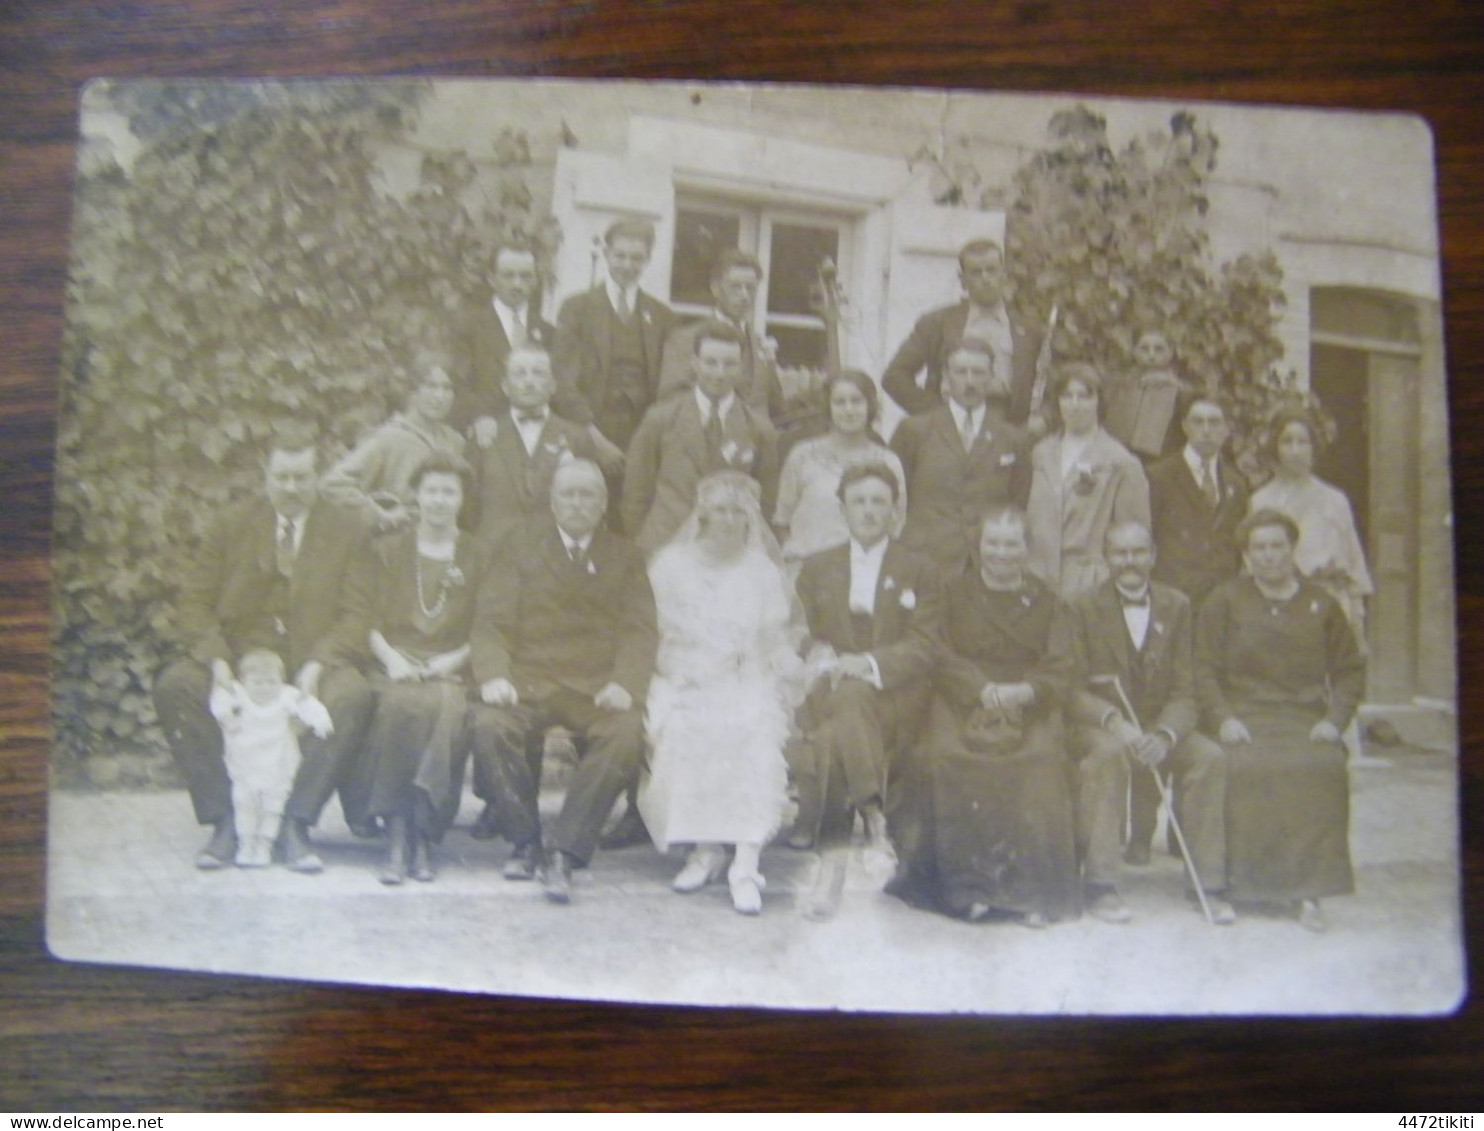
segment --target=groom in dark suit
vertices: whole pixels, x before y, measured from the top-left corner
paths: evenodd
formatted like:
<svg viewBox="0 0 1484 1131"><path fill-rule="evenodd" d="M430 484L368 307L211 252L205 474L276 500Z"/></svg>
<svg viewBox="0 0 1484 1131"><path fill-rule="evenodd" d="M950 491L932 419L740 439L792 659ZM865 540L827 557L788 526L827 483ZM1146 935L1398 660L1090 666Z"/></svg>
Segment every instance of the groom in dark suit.
<svg viewBox="0 0 1484 1131"><path fill-rule="evenodd" d="M1156 556L1150 531L1141 523L1130 521L1111 526L1104 541L1112 578L1071 606L1070 618L1079 685L1068 704L1069 745L1076 763L1076 831L1090 913L1108 922L1125 922L1132 916L1118 893L1119 848L1130 769L1147 778L1150 766L1173 782L1174 808L1217 923L1235 922L1234 910L1219 895L1226 887L1224 814L1226 767L1223 749L1197 732L1192 670L1191 602L1180 591L1149 581ZM1125 697L1138 719L1128 717Z"/></svg>
<svg viewBox="0 0 1484 1131"><path fill-rule="evenodd" d="M950 347L969 336L987 342L992 348L995 372L1005 386L1007 419L1017 426L1026 427L1030 413L1036 366L1044 334L1040 329L1021 327L1010 320L1004 300L1005 270L1002 248L991 240L973 240L959 252L959 276L966 298L953 306L936 309L922 316L883 372L882 387L908 414L915 415L933 410L942 404L943 362ZM919 374L925 370L924 384L919 384Z"/></svg>
<svg viewBox="0 0 1484 1131"><path fill-rule="evenodd" d="M531 523L523 537L509 539L493 561L476 609L471 661L482 704L474 708L472 725L479 780L492 784L485 802L495 808L493 820L515 847L504 876L527 880L541 873L547 897L558 904L570 901L572 869L586 864L596 848L603 823L617 798L638 778L643 748L643 707L657 652L656 612L643 556L633 545L602 526L607 497L601 468L589 460L570 460L558 468L551 486L552 520ZM560 813L547 830L544 860L538 802L544 731L557 724L573 732L581 754Z"/></svg>
<svg viewBox="0 0 1484 1131"><path fill-rule="evenodd" d="M898 545L888 536L901 486L885 464L864 464L845 470L837 491L851 536L847 544L813 555L803 563L796 589L807 618L811 641L809 668L818 680L803 709L804 752L800 760L801 810L819 812L816 840L824 856L820 877L806 903L806 912L817 918L829 917L839 898L844 859L837 850L849 845L856 812L863 816L868 848L891 857L886 820L886 778L900 742L913 735L927 700L927 675L939 648L941 589L933 562Z"/></svg>
<svg viewBox="0 0 1484 1131"><path fill-rule="evenodd" d="M300 740L302 760L285 810L278 846L288 867L301 873L319 872L324 867L307 836L357 751L370 718L374 696L355 668L338 663L337 643L350 624L343 600L348 569L369 552L367 529L358 514L318 498L316 449L310 433L286 431L273 438L264 464L265 496L226 512L207 537L179 594L178 617L187 655L164 668L153 689L156 710L174 758L186 780L198 821L215 829L196 862L203 871L231 865L236 849L230 781L225 766L222 733L207 709L210 691L235 679L233 664L247 649L265 648L279 655L301 690L324 701L335 728L326 740L305 734Z"/></svg>

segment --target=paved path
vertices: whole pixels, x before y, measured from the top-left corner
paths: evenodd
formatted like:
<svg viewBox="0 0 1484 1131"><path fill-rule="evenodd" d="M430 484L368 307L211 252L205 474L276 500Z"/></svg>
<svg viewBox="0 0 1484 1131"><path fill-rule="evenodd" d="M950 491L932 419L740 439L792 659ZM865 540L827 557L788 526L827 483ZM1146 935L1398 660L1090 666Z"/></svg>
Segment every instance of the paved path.
<svg viewBox="0 0 1484 1131"><path fill-rule="evenodd" d="M1124 927L1084 919L1035 933L1013 925L970 925L919 912L873 890L855 865L840 914L828 924L807 923L794 906L812 865L810 856L773 848L762 859L769 882L763 916L746 919L731 910L724 884L684 898L666 887L679 863L644 847L603 854L576 876L574 903L565 908L549 905L536 885L505 882L498 873L508 849L452 830L440 850L437 882L386 889L375 880L378 846L355 840L331 811L316 835L329 869L311 878L283 870L198 872L191 864L203 840L183 793L53 795L47 939L55 955L71 959L303 978L582 998L881 1010L1109 1013L1395 1013L1448 1011L1456 1005L1464 985L1457 892L1456 768L1450 756L1409 751L1352 770L1355 896L1326 902L1330 932L1311 936L1287 919L1247 912L1234 928L1212 929L1183 902L1178 861L1158 853L1150 867L1130 871L1122 890L1136 917ZM478 809L470 802L460 821L466 827Z"/></svg>

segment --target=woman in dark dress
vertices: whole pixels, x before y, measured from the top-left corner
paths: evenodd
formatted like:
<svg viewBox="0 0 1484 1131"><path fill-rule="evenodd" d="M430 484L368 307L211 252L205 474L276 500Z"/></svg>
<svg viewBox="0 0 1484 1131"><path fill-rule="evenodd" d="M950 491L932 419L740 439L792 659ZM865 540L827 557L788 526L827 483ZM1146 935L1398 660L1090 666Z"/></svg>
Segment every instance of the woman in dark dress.
<svg viewBox="0 0 1484 1131"><path fill-rule="evenodd" d="M947 652L934 677L935 695L923 742L914 760L893 834L903 865L888 891L912 903L973 920L1010 916L1033 928L1076 914L1080 903L1071 803L1060 707L1067 690L1070 650L1060 604L1052 590L1025 569L1029 553L1024 513L1011 507L990 512L980 529L979 568L950 583L946 591Z"/></svg>
<svg viewBox="0 0 1484 1131"><path fill-rule="evenodd" d="M465 721L468 656L474 605L485 563L476 539L459 534L458 519L465 500L471 498L472 472L460 458L439 452L423 462L410 479L419 514L417 527L382 544L362 575L354 600L364 626L378 706L359 762L361 787L353 791L368 820L382 820L390 834L389 853L379 879L386 884L400 884L407 875L422 881L433 880L430 847L439 840L457 812L468 751Z"/></svg>
<svg viewBox="0 0 1484 1131"><path fill-rule="evenodd" d="M1365 665L1344 612L1329 592L1300 574L1293 554L1300 538L1297 524L1285 513L1263 508L1251 514L1237 531L1250 575L1236 578L1215 589L1202 606L1198 624L1195 661L1196 689L1205 727L1220 740L1227 754L1228 896L1235 901L1293 904L1301 925L1315 932L1325 928L1319 899L1354 891L1348 842L1349 788L1342 734L1363 695Z"/></svg>

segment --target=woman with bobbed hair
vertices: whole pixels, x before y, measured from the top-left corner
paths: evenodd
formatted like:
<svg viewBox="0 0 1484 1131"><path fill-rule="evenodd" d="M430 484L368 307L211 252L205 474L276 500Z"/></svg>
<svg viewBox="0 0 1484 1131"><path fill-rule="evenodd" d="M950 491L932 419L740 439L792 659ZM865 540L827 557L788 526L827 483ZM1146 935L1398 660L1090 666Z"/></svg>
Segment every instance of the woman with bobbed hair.
<svg viewBox="0 0 1484 1131"><path fill-rule="evenodd" d="M897 478L897 514L892 533L899 533L906 513L905 477L899 457L883 444L875 430L880 400L876 385L867 373L849 368L829 379L825 391L831 428L825 434L802 441L789 452L781 474L773 522L781 538L783 556L794 572L806 556L845 543L850 537L835 493L846 469L867 464L886 464Z"/></svg>
<svg viewBox="0 0 1484 1131"><path fill-rule="evenodd" d="M1299 572L1321 586L1335 598L1363 643L1365 599L1374 591L1349 500L1343 492L1313 474L1314 462L1321 449L1320 435L1312 415L1300 409L1287 409L1276 415L1271 429L1269 451L1275 465L1274 477L1251 496L1250 513L1271 509L1288 515L1297 524L1298 536L1293 559Z"/></svg>
<svg viewBox="0 0 1484 1131"><path fill-rule="evenodd" d="M892 833L902 865L887 891L909 902L970 920L1009 919L1037 928L1078 913L1079 890L1072 809L1061 708L1070 676L1070 641L1061 603L1052 589L1026 569L1031 552L1024 513L1002 506L984 517L979 546L979 567L948 584L945 594L945 653L934 678L935 694L921 746L905 768L904 799Z"/></svg>
<svg viewBox="0 0 1484 1131"><path fill-rule="evenodd" d="M1104 381L1092 365L1071 362L1058 369L1051 390L1060 426L1037 444L1032 453L1032 482L1027 512L1032 554L1029 568L1068 602L1094 589L1111 575L1103 554L1105 534L1115 524L1133 520L1150 527L1149 487L1141 462L1100 426Z"/></svg>
<svg viewBox="0 0 1484 1131"><path fill-rule="evenodd" d="M1249 575L1231 579L1214 590L1200 608L1195 645L1195 686L1204 728L1221 742L1227 754L1227 894L1232 901L1287 904L1295 909L1302 927L1317 932L1325 927L1319 900L1354 890L1348 842L1349 789L1342 735L1362 698L1365 669L1354 634L1336 600L1298 570L1294 557L1301 530L1286 513L1260 508L1243 521L1237 534Z"/></svg>
<svg viewBox="0 0 1484 1131"><path fill-rule="evenodd" d="M431 848L441 837L457 812L468 751L465 722L468 667L475 601L487 562L478 539L460 534L459 517L472 500L473 471L458 457L439 451L423 461L408 481L417 506L417 525L397 537L383 540L354 578L348 599L361 633L357 649L377 694L376 710L360 758L343 795L350 823L363 827L380 819L390 832L388 856L379 879L385 884L399 884L406 878L433 880Z"/></svg>

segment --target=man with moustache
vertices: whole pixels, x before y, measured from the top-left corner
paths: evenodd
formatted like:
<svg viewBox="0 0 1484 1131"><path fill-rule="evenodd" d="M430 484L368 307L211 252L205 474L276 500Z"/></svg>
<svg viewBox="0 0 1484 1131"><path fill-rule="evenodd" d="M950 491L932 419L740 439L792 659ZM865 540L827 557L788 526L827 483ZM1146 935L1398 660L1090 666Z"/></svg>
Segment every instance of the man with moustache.
<svg viewBox="0 0 1484 1131"><path fill-rule="evenodd" d="M553 366L562 387L572 394L565 407L572 420L588 428L590 441L608 480L611 496L618 497L624 458L635 429L658 397L664 344L677 320L673 310L638 286L655 243L655 228L647 222L628 219L615 221L605 232L603 254L608 278L588 291L568 297L558 314Z"/></svg>
<svg viewBox="0 0 1484 1131"><path fill-rule="evenodd" d="M515 846L503 873L508 880L529 880L540 874L547 898L560 905L570 902L572 869L586 865L596 849L603 823L617 798L637 780L642 758L644 701L654 667L658 643L655 606L642 553L602 524L608 496L600 467L590 460L574 459L559 466L551 484L551 519L528 527L528 537L507 540L491 565L476 608L471 660L481 702L473 708L471 723L478 781L488 784L485 800L494 810L490 820ZM580 755L559 814L546 829L544 850L538 799L545 731L554 725L570 730Z"/></svg>
<svg viewBox="0 0 1484 1131"><path fill-rule="evenodd" d="M302 759L285 809L277 847L290 870L314 874L324 868L307 835L359 748L373 709L372 689L353 667L339 661L337 643L355 620L344 605L346 573L369 552L367 525L354 510L334 506L319 497L316 441L306 429L285 429L271 439L263 466L264 495L224 513L200 547L178 601L178 621L187 655L165 667L155 684L153 701L171 752L186 781L198 821L215 829L195 862L201 870L223 869L234 862L236 845L231 785L225 765L222 732L208 710L209 693L234 681L234 664L243 653L260 647L279 655L300 691L320 699L329 710L334 732L324 739L305 734L300 740Z"/></svg>
<svg viewBox="0 0 1484 1131"><path fill-rule="evenodd" d="M800 716L805 741L800 773L801 810L818 812L817 842L822 858L817 881L803 904L807 917L828 919L838 907L855 815L863 816L869 861L874 856L888 878L896 864L887 829L886 777L899 745L915 733L928 699L927 676L939 649L941 586L932 561L897 544L889 535L901 487L890 467L876 462L846 469L837 492L851 536L847 544L815 554L804 562L796 587L811 632L808 669L815 682Z"/></svg>
<svg viewBox="0 0 1484 1131"><path fill-rule="evenodd" d="M1226 886L1224 805L1227 762L1221 747L1198 733L1192 666L1192 614L1189 600L1177 590L1150 580L1156 557L1152 536L1142 523L1130 520L1110 527L1103 548L1113 576L1072 605L1069 612L1078 687L1068 701L1069 747L1076 763L1075 790L1076 831L1088 911L1105 922L1125 923L1132 915L1118 892L1119 848L1130 771L1147 776L1151 768L1172 782L1175 810L1216 924L1233 924L1236 913L1221 895ZM1138 717L1130 720L1113 682L1114 678Z"/></svg>
<svg viewBox="0 0 1484 1131"><path fill-rule="evenodd" d="M968 242L959 253L959 277L966 296L960 303L928 312L920 318L883 373L882 388L911 416L929 412L941 406L945 359L950 348L966 336L988 343L995 373L1005 386L1004 414L1013 425L1028 427L1036 365L1044 334L1037 328L1025 329L1011 322L1005 304L1005 266L1002 248L992 240L982 239ZM1037 438L1045 430L1039 419L1031 430ZM918 376L926 370L922 385Z"/></svg>
<svg viewBox="0 0 1484 1131"><path fill-rule="evenodd" d="M510 350L529 344L552 348L556 332L532 304L539 285L535 251L506 242L496 248L489 291L463 312L456 337L458 349L455 400L449 424L466 433L479 449L487 448L494 439L497 418L509 406L501 387ZM562 411L568 398L564 389L557 406Z"/></svg>

